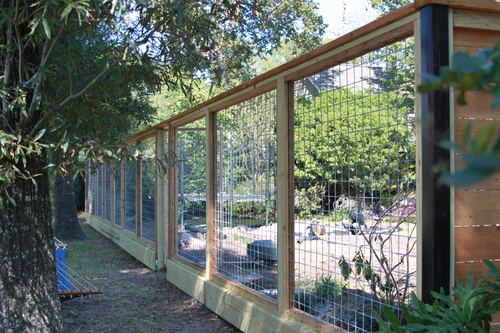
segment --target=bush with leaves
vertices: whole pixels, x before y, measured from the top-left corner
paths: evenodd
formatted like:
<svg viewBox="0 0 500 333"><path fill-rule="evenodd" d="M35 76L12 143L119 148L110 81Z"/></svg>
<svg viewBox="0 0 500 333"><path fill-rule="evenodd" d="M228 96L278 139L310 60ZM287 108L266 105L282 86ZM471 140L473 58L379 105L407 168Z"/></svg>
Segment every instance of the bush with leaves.
<svg viewBox="0 0 500 333"><path fill-rule="evenodd" d="M368 90L356 91L346 88L341 88L333 91L325 92L319 97L311 101L298 101L296 107L298 111L295 117L295 151L301 152L295 156L295 179L299 190L308 187L310 183L328 184L322 193L317 193L322 200L323 209L327 209L332 203L326 193L336 193L336 195L359 196L363 197L369 192L371 196L389 198L402 191L408 193L412 191L415 185L415 142L413 121L409 114L413 110L408 108L407 97L392 91L380 93ZM395 180L406 179L409 188L402 189ZM322 111L311 114L310 108Z"/></svg>
<svg viewBox="0 0 500 333"><path fill-rule="evenodd" d="M373 313L380 326L380 332L489 332L492 315L500 311L500 271L490 260L483 260L489 268L491 273L485 274L486 278L481 279L475 284L472 270L464 286L457 277L457 286L452 288L452 295L448 295L444 290L432 293L435 300L432 305L423 303L413 292L409 306L401 305L407 325L402 325L399 318L385 305L383 311L388 323L383 319L381 315L375 312Z"/></svg>

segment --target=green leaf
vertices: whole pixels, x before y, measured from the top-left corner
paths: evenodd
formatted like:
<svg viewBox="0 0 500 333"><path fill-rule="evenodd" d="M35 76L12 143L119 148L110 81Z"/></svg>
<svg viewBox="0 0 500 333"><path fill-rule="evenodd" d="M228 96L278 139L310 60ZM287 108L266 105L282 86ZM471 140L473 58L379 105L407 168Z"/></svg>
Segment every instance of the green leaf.
<svg viewBox="0 0 500 333"><path fill-rule="evenodd" d="M496 267L494 263L489 260L485 259L482 261L487 265L491 272L492 273L483 274L487 277L490 277L500 279L500 270Z"/></svg>
<svg viewBox="0 0 500 333"><path fill-rule="evenodd" d="M42 24L46 35L48 39L51 39L51 32L50 27L48 23L45 18L42 18Z"/></svg>
<svg viewBox="0 0 500 333"><path fill-rule="evenodd" d="M61 14L61 18L67 20L67 18L73 9L73 5L70 3L69 3L62 12Z"/></svg>
<svg viewBox="0 0 500 333"><path fill-rule="evenodd" d="M341 269L341 273L343 277L343 278L347 280L352 271L350 266L343 255L342 255L339 261L339 266Z"/></svg>
<svg viewBox="0 0 500 333"><path fill-rule="evenodd" d="M38 132L33 140L35 142L36 142L45 134L46 130L45 128L43 129Z"/></svg>
<svg viewBox="0 0 500 333"><path fill-rule="evenodd" d="M472 141L473 146L472 148L474 153L484 154L488 149L491 146L493 139L495 133L496 127L495 125L489 125L479 131Z"/></svg>
<svg viewBox="0 0 500 333"><path fill-rule="evenodd" d="M494 172L490 171L481 169L469 168L464 169L464 170L451 174L442 175L438 181L441 184L452 184L458 186L467 186L481 181L485 179L490 176Z"/></svg>

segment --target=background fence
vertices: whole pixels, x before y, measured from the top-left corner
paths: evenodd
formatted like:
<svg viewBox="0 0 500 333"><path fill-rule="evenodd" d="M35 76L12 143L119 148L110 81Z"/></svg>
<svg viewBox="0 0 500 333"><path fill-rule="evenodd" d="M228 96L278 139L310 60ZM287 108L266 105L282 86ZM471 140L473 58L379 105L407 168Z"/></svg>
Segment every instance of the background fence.
<svg viewBox="0 0 500 333"><path fill-rule="evenodd" d="M276 101L275 92L271 91L221 111L216 114L217 131L214 150L217 156L214 160L216 173L214 186L217 192L215 204L215 220L216 232L214 236L215 247L213 272L258 291L271 298L276 298L277 278L276 272L277 250L276 201Z"/></svg>
<svg viewBox="0 0 500 333"><path fill-rule="evenodd" d="M201 267L205 267L207 226L206 217L206 147L206 134L203 128L184 128L179 131L178 146L178 217L178 248L180 256Z"/></svg>
<svg viewBox="0 0 500 333"><path fill-rule="evenodd" d="M372 332L378 329L372 313L387 305L398 315L410 292L415 291L425 298L440 287L449 288L455 271L464 276L464 267L480 257L472 255L463 230L456 231L459 238L454 239L453 229L468 227L465 209L455 209L450 189L438 188L431 170L441 159L451 167L453 161L438 148L439 141L455 130L452 121L432 121L451 114L450 98L414 94L420 72L440 68L432 55L451 52L442 37L465 36L464 31L485 32L476 22L488 22L488 36L500 36L500 5L482 1L456 2L421 1L416 5L410 5L308 54L134 136L129 140L138 146L141 159L125 162L119 167L95 166L87 184L87 213L91 223L152 268L162 269L164 255L168 279L244 331L333 331L339 328L355 332ZM485 191L462 191L456 193L461 205L470 205L461 198L481 195ZM479 255L497 261L498 251L489 251L483 250ZM484 230L498 231L498 225L484 225ZM434 29L436 21L447 28Z"/></svg>

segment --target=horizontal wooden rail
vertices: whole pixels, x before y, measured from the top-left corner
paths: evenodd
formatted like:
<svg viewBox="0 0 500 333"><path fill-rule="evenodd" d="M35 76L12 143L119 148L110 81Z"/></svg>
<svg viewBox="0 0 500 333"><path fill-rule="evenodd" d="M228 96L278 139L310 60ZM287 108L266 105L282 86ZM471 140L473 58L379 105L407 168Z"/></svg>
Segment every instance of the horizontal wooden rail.
<svg viewBox="0 0 500 333"><path fill-rule="evenodd" d="M59 292L60 296L81 296L93 294L101 294L104 292L100 289L84 289L82 290L60 290Z"/></svg>

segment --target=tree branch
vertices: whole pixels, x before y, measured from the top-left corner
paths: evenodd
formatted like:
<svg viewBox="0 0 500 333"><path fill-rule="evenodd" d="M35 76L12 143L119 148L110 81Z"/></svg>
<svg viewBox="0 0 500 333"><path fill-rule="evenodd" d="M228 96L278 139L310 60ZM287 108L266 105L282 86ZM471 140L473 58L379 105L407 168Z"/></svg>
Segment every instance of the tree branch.
<svg viewBox="0 0 500 333"><path fill-rule="evenodd" d="M42 52L42 58L37 72L27 81L24 84L25 87L31 83L34 79L38 77L33 94L29 108L27 111L27 114L21 112L21 117L19 125L17 131L19 133L24 130L32 118L37 109L39 105L40 100L38 97L41 93L42 81L40 77L39 77L45 68L47 62L51 55L54 50L57 43L64 30L64 25L62 25L58 33L54 39L48 39L45 41L44 48Z"/></svg>
<svg viewBox="0 0 500 333"><path fill-rule="evenodd" d="M74 94L70 94L67 98L56 105L53 106L50 111L49 111L35 124L34 128L30 131L29 136L34 137L41 129L43 125L58 109L62 107L67 103L74 99L78 98L80 96L88 90L103 76L112 68L119 63L123 59L119 58L109 65L102 71L83 88L78 92Z"/></svg>
<svg viewBox="0 0 500 333"><path fill-rule="evenodd" d="M5 60L4 77L3 82L4 80L4 85L2 89L7 95L8 93L7 87L10 80L12 65L12 58L9 51L13 45L12 34L12 29L10 25L8 26L6 39L7 40ZM5 128L7 114L8 104L6 98L2 98L2 117Z"/></svg>

